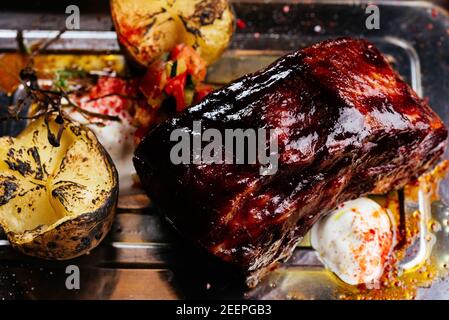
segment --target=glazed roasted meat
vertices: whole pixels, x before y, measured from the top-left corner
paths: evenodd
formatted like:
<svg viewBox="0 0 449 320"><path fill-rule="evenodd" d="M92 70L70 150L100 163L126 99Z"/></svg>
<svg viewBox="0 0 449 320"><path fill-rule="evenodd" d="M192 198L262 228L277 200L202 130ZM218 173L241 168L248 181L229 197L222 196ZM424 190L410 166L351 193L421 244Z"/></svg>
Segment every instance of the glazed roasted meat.
<svg viewBox="0 0 449 320"><path fill-rule="evenodd" d="M197 242L211 253L241 268L248 276L248 285L253 287L265 272L289 257L298 242L319 218L340 203L367 194L377 194L400 188L435 164L443 153L446 145L447 129L441 120L393 70L379 51L368 41L343 38L320 43L284 56L265 69L237 80L207 96L204 100L180 115L161 124L146 136L136 150L134 164L144 187L156 204L180 233ZM279 161L277 173L270 175L260 175L260 164L173 164L170 159L170 149L178 142L170 140L171 131L181 128L192 134L192 121L201 120L203 130L213 128L220 130L240 128L273 128L278 135Z"/></svg>

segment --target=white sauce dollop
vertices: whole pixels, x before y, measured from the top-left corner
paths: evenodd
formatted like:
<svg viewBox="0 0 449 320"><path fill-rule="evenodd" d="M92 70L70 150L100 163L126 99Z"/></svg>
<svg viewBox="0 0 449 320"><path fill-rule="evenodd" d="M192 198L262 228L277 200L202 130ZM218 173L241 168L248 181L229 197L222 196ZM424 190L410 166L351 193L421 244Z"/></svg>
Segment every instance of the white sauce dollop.
<svg viewBox="0 0 449 320"><path fill-rule="evenodd" d="M355 200L344 202L339 207L316 223L311 230L311 242L323 263L343 281L351 285L364 284L375 284L383 274L385 264L388 260L395 240L392 224L388 212L377 203L369 198L359 198Z"/></svg>

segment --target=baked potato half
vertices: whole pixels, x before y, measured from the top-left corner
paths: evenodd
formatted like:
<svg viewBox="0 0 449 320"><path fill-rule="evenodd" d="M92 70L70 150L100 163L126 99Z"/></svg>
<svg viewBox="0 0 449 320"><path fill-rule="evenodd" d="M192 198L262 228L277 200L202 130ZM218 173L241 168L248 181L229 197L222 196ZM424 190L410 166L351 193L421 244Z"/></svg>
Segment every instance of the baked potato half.
<svg viewBox="0 0 449 320"><path fill-rule="evenodd" d="M5 231L12 246L28 255L49 259L65 260L79 256L91 250L105 237L111 226L115 211L118 194L118 177L116 169L110 157L91 130L65 119L59 146L49 142L51 137L56 137L60 128L59 119L52 115L45 120L44 115L30 123L18 137L0 137L0 224Z"/></svg>
<svg viewBox="0 0 449 320"><path fill-rule="evenodd" d="M140 66L147 67L164 53L169 52L178 44L183 43L196 48L208 66L219 58L230 42L234 28L234 15L227 0L110 0L112 18L115 26L119 41L124 47L133 60Z"/></svg>

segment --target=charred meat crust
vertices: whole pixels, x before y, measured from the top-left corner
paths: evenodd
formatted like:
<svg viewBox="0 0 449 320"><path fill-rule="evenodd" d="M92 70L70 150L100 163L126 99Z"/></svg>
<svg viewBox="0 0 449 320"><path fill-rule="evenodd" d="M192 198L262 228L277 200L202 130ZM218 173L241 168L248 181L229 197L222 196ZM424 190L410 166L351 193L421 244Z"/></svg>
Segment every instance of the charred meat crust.
<svg viewBox="0 0 449 320"><path fill-rule="evenodd" d="M441 120L392 69L378 50L368 41L342 38L323 42L285 56L263 70L246 76L207 96L202 102L176 117L161 124L145 137L135 152L134 164L145 189L177 229L183 234L199 243L210 252L240 267L243 271L253 275L247 284L254 286L265 270L288 258L297 243L320 217L340 203L368 193L382 193L400 187L425 171L437 162L446 147L447 130ZM279 143L279 168L274 176L260 176L258 165L173 165L170 160L170 149L176 142L170 141L170 133L179 127L190 132L193 120L201 120L203 129L212 128L220 130L236 128L273 128L277 130Z"/></svg>

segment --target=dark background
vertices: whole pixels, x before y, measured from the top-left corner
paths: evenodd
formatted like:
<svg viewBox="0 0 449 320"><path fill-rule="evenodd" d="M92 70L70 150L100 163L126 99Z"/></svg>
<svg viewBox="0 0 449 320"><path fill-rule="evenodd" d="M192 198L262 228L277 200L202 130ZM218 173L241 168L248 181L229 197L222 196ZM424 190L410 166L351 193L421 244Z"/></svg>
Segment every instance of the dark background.
<svg viewBox="0 0 449 320"><path fill-rule="evenodd" d="M0 6L0 29L62 29L65 25L65 8L69 5L74 4L79 6L81 15L81 30L113 30L112 22L109 17L100 16L99 13L103 13L109 11L109 0L98 0L94 1L80 0L50 0L32 1L17 0L13 1L1 1ZM434 0L430 1L419 1L422 2L433 2L449 10L449 0ZM277 0L272 0L273 3L283 3L289 1ZM19 19L13 13L21 12L21 18ZM231 0L231 2L251 2L251 0L242 1L236 0ZM393 0L390 2L403 2L403 0ZM377 1L369 1L369 3L375 4ZM346 1L349 3L354 3L354 1ZM271 2L266 0L263 2Z"/></svg>

